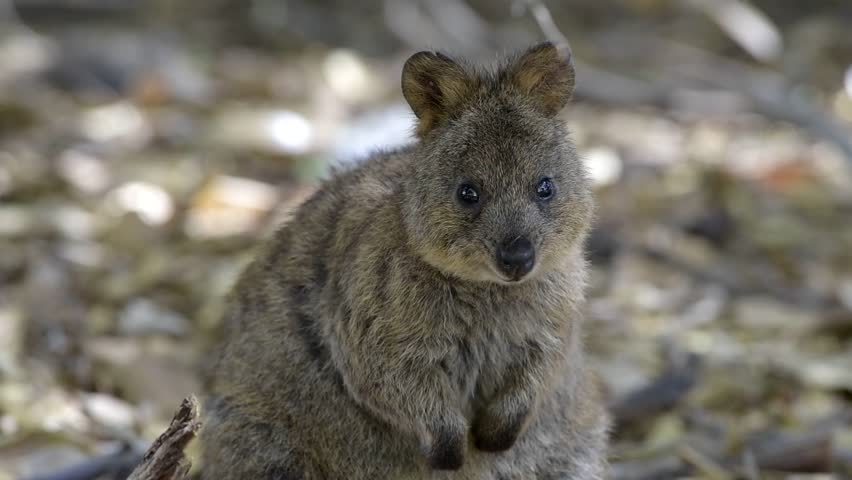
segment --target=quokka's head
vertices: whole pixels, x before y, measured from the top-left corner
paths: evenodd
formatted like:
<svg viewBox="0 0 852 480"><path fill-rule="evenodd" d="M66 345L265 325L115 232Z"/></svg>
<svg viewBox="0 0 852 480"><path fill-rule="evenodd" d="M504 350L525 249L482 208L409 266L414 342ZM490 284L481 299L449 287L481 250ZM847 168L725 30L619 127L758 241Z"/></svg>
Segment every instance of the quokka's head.
<svg viewBox="0 0 852 480"><path fill-rule="evenodd" d="M482 71L461 64L440 53L419 52L406 62L402 75L403 94L418 118L418 144L414 147L415 163L404 184L404 217L409 238L417 252L434 267L462 279L510 284L537 277L577 257L592 215L591 191L584 168L567 136L566 128L557 115L571 98L574 85L574 71L570 55L546 42L508 60L495 71Z"/></svg>

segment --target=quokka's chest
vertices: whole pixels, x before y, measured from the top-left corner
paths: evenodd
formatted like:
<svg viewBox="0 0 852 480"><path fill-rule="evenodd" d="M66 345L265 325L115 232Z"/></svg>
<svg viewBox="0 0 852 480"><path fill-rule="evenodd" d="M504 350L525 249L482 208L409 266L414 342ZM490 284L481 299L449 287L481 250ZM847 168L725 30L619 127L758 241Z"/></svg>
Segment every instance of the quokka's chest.
<svg viewBox="0 0 852 480"><path fill-rule="evenodd" d="M470 401L472 405L483 398L490 397L501 384L514 364L522 363L529 345L547 345L553 348L560 348L563 333L570 327L571 318L568 309L551 308L547 305L536 304L534 295L509 298L497 297L482 303L481 297L478 302L456 296L453 302L444 302L442 314L446 327L441 334L445 341L441 366L457 387L462 398Z"/></svg>
<svg viewBox="0 0 852 480"><path fill-rule="evenodd" d="M572 320L572 305L570 292L544 285L540 286L495 288L482 291L467 291L460 289L448 289L435 294L433 303L435 314L451 336L466 338L473 348L479 350L494 350L500 353L539 335L551 334L568 326Z"/></svg>

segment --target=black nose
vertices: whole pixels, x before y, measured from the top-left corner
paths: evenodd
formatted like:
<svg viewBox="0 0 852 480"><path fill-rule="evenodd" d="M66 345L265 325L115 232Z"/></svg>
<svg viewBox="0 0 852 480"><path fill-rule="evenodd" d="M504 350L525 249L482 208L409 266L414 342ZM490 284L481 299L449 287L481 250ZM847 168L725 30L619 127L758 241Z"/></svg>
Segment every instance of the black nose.
<svg viewBox="0 0 852 480"><path fill-rule="evenodd" d="M509 276L512 280L518 280L528 273L533 269L535 261L535 253L534 248L530 241L523 237L517 237L500 245L497 250L497 264L501 271Z"/></svg>

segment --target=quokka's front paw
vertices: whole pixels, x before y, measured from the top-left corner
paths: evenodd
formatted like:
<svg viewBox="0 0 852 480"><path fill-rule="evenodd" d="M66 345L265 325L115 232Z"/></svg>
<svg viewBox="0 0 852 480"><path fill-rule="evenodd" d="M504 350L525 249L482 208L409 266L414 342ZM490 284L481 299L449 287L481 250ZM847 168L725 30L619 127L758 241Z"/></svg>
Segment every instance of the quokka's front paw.
<svg viewBox="0 0 852 480"><path fill-rule="evenodd" d="M528 411L516 412L510 412L500 408L497 404L492 404L483 410L477 417L472 430L475 446L480 450L488 452L499 452L507 450L512 447L524 428Z"/></svg>
<svg viewBox="0 0 852 480"><path fill-rule="evenodd" d="M465 448L465 441L464 436L452 436L445 435L436 437L427 455L428 463L433 469L442 470L458 470L464 464Z"/></svg>
<svg viewBox="0 0 852 480"><path fill-rule="evenodd" d="M464 462L466 445L466 425L462 424L460 425L447 425L440 427L432 432L431 441L427 447L425 452L428 464L432 468L438 470L457 470L461 468Z"/></svg>

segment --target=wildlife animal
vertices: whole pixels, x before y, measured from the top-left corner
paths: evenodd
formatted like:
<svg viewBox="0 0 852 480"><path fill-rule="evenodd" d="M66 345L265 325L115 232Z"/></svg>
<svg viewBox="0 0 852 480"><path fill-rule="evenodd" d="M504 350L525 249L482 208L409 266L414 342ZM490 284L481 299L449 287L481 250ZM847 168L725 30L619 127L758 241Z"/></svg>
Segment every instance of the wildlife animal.
<svg viewBox="0 0 852 480"><path fill-rule="evenodd" d="M438 52L424 51L409 57L402 70L402 92L417 119L416 142L401 149L375 153L358 165L333 172L262 249L234 286L224 322L227 331L207 378L206 423L202 434L203 478L283 480L449 479L482 480L549 479L591 480L604 478L608 420L591 374L584 361L581 308L586 277L583 244L593 216L591 185L559 115L573 94L574 71L570 55L548 42L507 58L494 68L477 68Z"/></svg>

